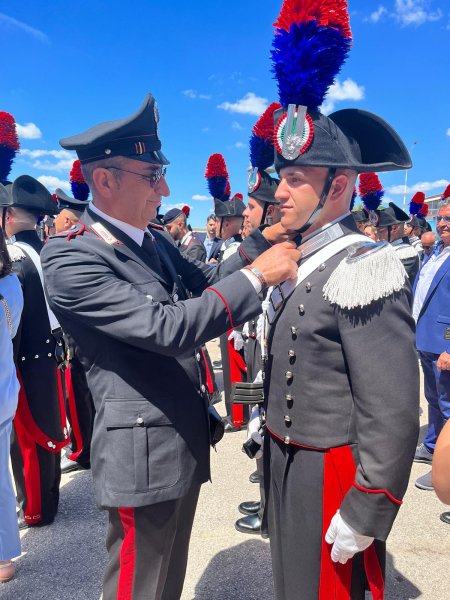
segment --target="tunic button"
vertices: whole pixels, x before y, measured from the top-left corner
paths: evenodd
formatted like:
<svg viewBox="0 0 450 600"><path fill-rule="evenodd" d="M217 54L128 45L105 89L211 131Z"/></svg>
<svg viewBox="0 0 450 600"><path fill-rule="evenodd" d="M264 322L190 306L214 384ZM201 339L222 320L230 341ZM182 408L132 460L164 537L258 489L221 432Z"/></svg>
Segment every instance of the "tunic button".
<svg viewBox="0 0 450 600"><path fill-rule="evenodd" d="M284 442L287 446L288 445L291 443L291 440L289 436L285 436L284 438Z"/></svg>
<svg viewBox="0 0 450 600"><path fill-rule="evenodd" d="M138 425L142 425L144 422L143 418L142 417L138 417L136 422Z"/></svg>
<svg viewBox="0 0 450 600"><path fill-rule="evenodd" d="M291 402L289 401L293 401L293 399L292 395L288 394L286 394L285 399L286 397L286 401Z"/></svg>
<svg viewBox="0 0 450 600"><path fill-rule="evenodd" d="M178 294L174 294L173 299L174 302L177 302L179 298Z"/></svg>
<svg viewBox="0 0 450 600"><path fill-rule="evenodd" d="M150 294L146 295L147 298L151 300L153 300L153 299L152 295L148 295Z"/></svg>
<svg viewBox="0 0 450 600"><path fill-rule="evenodd" d="M289 350L289 352L288 353L290 357L295 357L295 351L293 350Z"/></svg>
<svg viewBox="0 0 450 600"><path fill-rule="evenodd" d="M304 305L300 304L302 305L299 305L299 310L300 314L304 314L305 313L305 309Z"/></svg>
<svg viewBox="0 0 450 600"><path fill-rule="evenodd" d="M25 357L21 357L21 360L24 361L27 359Z"/></svg>
<svg viewBox="0 0 450 600"><path fill-rule="evenodd" d="M322 263L319 267L318 269L321 273L325 268L326 267L325 263Z"/></svg>
<svg viewBox="0 0 450 600"><path fill-rule="evenodd" d="M203 394L206 390L205 386L202 384L201 387L201 391Z"/></svg>
<svg viewBox="0 0 450 600"><path fill-rule="evenodd" d="M289 379L293 378L293 373L289 371L288 370L285 374L286 379L290 380Z"/></svg>
<svg viewBox="0 0 450 600"><path fill-rule="evenodd" d="M200 353L197 353L196 355L196 359L199 363L201 359Z"/></svg>
<svg viewBox="0 0 450 600"><path fill-rule="evenodd" d="M47 356L50 357L53 355L50 353L49 352Z"/></svg>
<svg viewBox="0 0 450 600"><path fill-rule="evenodd" d="M292 325L291 330L292 335L296 335L297 331L297 328L293 326Z"/></svg>
<svg viewBox="0 0 450 600"><path fill-rule="evenodd" d="M39 357L39 355L35 355L35 359L38 359Z"/></svg>
<svg viewBox="0 0 450 600"><path fill-rule="evenodd" d="M309 292L311 291L311 285L308 281L308 283L306 283L306 291Z"/></svg>
<svg viewBox="0 0 450 600"><path fill-rule="evenodd" d="M285 415L284 418L285 422L290 423L291 421L291 419L289 415Z"/></svg>
<svg viewBox="0 0 450 600"><path fill-rule="evenodd" d="M49 338L48 340L47 338L46 343L49 344L50 342Z"/></svg>

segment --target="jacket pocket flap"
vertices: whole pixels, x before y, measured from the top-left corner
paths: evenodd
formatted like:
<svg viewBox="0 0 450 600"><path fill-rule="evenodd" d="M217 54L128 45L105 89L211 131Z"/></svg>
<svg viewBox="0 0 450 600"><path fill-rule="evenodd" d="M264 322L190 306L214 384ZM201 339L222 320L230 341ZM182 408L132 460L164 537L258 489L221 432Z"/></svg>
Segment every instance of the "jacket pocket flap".
<svg viewBox="0 0 450 600"><path fill-rule="evenodd" d="M170 425L172 422L164 412L153 404L146 400L106 400L105 405L105 424L107 428L147 427L151 426ZM170 399L164 399L167 403L168 409L171 404Z"/></svg>
<svg viewBox="0 0 450 600"><path fill-rule="evenodd" d="M437 322L446 324L450 324L450 316L444 315L438 315Z"/></svg>

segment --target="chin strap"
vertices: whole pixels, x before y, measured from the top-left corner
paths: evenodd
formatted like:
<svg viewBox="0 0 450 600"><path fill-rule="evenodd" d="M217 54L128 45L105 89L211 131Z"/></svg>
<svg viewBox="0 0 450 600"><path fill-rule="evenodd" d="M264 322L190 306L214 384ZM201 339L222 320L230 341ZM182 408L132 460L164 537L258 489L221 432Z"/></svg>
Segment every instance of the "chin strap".
<svg viewBox="0 0 450 600"><path fill-rule="evenodd" d="M5 222L6 214L6 207L3 207L2 216L2 229L6 242L7 237L6 236Z"/></svg>
<svg viewBox="0 0 450 600"><path fill-rule="evenodd" d="M320 197L319 202L315 209L308 220L297 232L299 234L293 241L299 246L302 240L302 234L310 228L315 221L319 215L325 203L329 193L334 179L336 174L336 168L330 168Z"/></svg>
<svg viewBox="0 0 450 600"><path fill-rule="evenodd" d="M388 243L392 242L391 241L391 234L392 228L390 224L388 227L387 225L388 237Z"/></svg>

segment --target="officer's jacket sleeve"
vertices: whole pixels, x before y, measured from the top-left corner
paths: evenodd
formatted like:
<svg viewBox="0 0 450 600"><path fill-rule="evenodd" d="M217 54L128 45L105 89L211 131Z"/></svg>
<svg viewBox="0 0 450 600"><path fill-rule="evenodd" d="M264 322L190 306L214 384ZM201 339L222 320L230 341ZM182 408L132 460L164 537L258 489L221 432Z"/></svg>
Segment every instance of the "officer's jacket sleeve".
<svg viewBox="0 0 450 600"><path fill-rule="evenodd" d="M193 259L200 261L204 263L206 260L206 250L201 242L194 242L189 245L185 251L185 253Z"/></svg>
<svg viewBox="0 0 450 600"><path fill-rule="evenodd" d="M408 258L402 259L402 263L407 273L410 285L413 287L417 275L420 267L420 260L418 255Z"/></svg>
<svg viewBox="0 0 450 600"><path fill-rule="evenodd" d="M252 263L262 253L271 248L271 244L266 240L261 231L255 230L252 234L243 241L236 252L217 266L213 266L206 264L202 261L197 261L183 253L173 251L177 249L172 248L165 244L165 248L173 262L178 272L187 288L196 295L200 294L209 286L217 282L238 270Z"/></svg>
<svg viewBox="0 0 450 600"><path fill-rule="evenodd" d="M407 488L419 430L419 375L418 362L415 350L415 326L409 310L411 293L409 287L398 294L372 304L364 309L342 312L338 316L340 333L353 393L359 455L355 483L345 497L341 509L341 516L361 534L385 540L389 533Z"/></svg>
<svg viewBox="0 0 450 600"><path fill-rule="evenodd" d="M76 323L139 348L169 356L178 356L244 322L262 311L256 291L243 273L235 272L224 281L219 281L203 293L201 297L179 302L173 305L168 302L157 302L135 288L131 282L119 277L107 259L85 243L73 243L62 240L52 240L41 254L48 302L63 326L66 318ZM213 277L205 277L212 282Z"/></svg>

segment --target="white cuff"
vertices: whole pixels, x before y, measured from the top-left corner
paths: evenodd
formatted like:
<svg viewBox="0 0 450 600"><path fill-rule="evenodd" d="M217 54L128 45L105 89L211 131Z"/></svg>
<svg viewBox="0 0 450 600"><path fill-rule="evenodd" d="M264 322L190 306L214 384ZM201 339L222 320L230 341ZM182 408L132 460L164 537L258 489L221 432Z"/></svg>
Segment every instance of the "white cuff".
<svg viewBox="0 0 450 600"><path fill-rule="evenodd" d="M252 272L247 269L241 269L241 271L240 272L244 274L249 280L252 284L257 294L261 292L262 287L259 281L256 276L252 274Z"/></svg>

